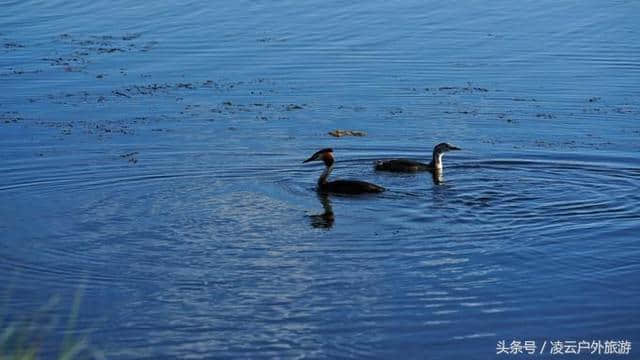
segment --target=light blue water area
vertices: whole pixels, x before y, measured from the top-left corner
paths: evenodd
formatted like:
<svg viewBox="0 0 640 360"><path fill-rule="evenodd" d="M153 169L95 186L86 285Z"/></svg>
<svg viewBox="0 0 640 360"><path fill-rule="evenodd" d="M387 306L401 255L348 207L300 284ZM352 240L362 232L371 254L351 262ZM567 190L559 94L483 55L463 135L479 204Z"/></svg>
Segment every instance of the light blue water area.
<svg viewBox="0 0 640 360"><path fill-rule="evenodd" d="M108 358L260 357L485 359L495 357L498 340L639 340L640 210L640 6L635 1L447 2L424 1L286 2L17 1L0 3L0 293L3 328L42 313L61 319L47 325L41 352L45 358L55 357L65 334L90 340L92 357L101 352ZM383 185L388 191L372 196L321 196L314 190L323 165L301 163L318 149L332 147L337 161L331 178L355 178ZM398 174L373 171L374 160L398 157L428 161L434 144L445 141L463 148L445 156L442 183L435 183L430 173ZM337 128L365 131L365 137L333 138L326 133ZM83 295L73 329L67 322L76 295Z"/></svg>

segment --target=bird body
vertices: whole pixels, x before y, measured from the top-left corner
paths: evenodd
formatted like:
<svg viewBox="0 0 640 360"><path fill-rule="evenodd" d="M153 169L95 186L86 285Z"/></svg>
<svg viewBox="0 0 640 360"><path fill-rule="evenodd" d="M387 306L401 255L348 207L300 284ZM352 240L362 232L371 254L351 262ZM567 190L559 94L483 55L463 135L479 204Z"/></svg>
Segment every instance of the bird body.
<svg viewBox="0 0 640 360"><path fill-rule="evenodd" d="M406 172L428 171L433 170L433 166L429 164L422 163L414 160L406 159L391 159L393 160L382 161L378 161L375 165L375 169L381 171Z"/></svg>
<svg viewBox="0 0 640 360"><path fill-rule="evenodd" d="M334 180L336 181L327 182L323 184L319 184L319 189L322 191L333 193L351 194L372 193L377 193L385 191L385 188L369 182L356 180Z"/></svg>

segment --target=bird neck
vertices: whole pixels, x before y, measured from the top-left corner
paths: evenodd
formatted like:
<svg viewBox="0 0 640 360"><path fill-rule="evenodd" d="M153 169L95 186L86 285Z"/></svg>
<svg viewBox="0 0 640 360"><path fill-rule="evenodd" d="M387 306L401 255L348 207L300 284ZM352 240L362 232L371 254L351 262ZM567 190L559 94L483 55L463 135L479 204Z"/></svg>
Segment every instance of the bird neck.
<svg viewBox="0 0 640 360"><path fill-rule="evenodd" d="M431 164L433 168L438 169L442 169L442 158L444 154L443 152L434 151L433 154Z"/></svg>
<svg viewBox="0 0 640 360"><path fill-rule="evenodd" d="M333 164L331 164L326 166L324 171L323 172L320 176L318 180L318 185L321 186L327 184L328 181L327 180L329 176L333 169Z"/></svg>
<svg viewBox="0 0 640 360"><path fill-rule="evenodd" d="M434 168L434 169L432 172L432 177L434 184L439 185L443 183L444 181L443 172L441 168Z"/></svg>

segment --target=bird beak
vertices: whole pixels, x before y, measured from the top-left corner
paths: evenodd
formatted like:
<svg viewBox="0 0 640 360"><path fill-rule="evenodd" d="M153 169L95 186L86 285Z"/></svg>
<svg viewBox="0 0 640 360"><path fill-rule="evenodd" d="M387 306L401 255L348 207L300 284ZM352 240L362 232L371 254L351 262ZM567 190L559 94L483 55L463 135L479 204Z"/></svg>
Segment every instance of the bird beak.
<svg viewBox="0 0 640 360"><path fill-rule="evenodd" d="M460 150L462 149L456 146L451 145L449 148L451 150Z"/></svg>
<svg viewBox="0 0 640 360"><path fill-rule="evenodd" d="M316 160L315 154L313 155L309 158L303 161L303 163L306 163L311 161Z"/></svg>

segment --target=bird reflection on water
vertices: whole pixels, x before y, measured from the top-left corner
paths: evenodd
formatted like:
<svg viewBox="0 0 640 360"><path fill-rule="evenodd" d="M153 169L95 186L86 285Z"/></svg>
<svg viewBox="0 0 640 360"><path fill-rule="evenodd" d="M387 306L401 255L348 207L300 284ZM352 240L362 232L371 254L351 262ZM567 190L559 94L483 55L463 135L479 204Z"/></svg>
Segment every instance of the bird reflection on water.
<svg viewBox="0 0 640 360"><path fill-rule="evenodd" d="M326 229L332 229L335 219L334 213L332 207L331 202L327 193L317 192L318 199L319 199L323 207L324 211L322 214L309 215L311 226L315 228Z"/></svg>

